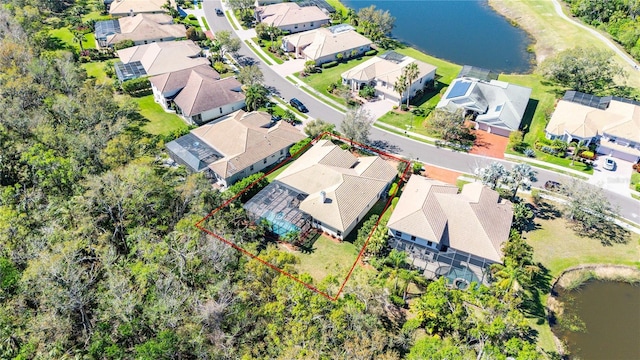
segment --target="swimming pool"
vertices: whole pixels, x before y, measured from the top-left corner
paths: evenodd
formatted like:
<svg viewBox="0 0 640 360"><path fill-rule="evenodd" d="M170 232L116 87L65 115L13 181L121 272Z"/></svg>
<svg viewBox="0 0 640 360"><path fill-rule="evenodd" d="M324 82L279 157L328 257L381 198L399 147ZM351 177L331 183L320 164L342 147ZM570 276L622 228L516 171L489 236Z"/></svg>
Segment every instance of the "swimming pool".
<svg viewBox="0 0 640 360"><path fill-rule="evenodd" d="M262 218L268 220L272 225L272 231L280 237L284 236L289 233L294 232L300 231L300 228L292 223L287 221L283 218L283 214L279 212L275 213L271 211L266 211Z"/></svg>

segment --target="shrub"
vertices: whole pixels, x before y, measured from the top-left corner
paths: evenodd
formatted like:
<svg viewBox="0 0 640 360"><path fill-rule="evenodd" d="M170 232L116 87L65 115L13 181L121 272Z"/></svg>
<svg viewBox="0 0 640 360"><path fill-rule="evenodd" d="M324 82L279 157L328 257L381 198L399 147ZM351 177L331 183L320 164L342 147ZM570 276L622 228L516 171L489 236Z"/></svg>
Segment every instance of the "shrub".
<svg viewBox="0 0 640 360"><path fill-rule="evenodd" d="M120 85L124 93L131 95L142 95L142 92L146 94L151 87L149 80L145 77L139 78L125 81Z"/></svg>
<svg viewBox="0 0 640 360"><path fill-rule="evenodd" d="M635 191L640 192L640 183L636 183L635 186Z"/></svg>
<svg viewBox="0 0 640 360"><path fill-rule="evenodd" d="M558 154L557 150L550 146L545 145L540 148L541 151L552 155L556 155Z"/></svg>
<svg viewBox="0 0 640 360"><path fill-rule="evenodd" d="M422 163L418 162L414 162L413 165L413 172L414 174L418 174L422 171L423 165Z"/></svg>
<svg viewBox="0 0 640 360"><path fill-rule="evenodd" d="M124 40L114 44L114 48L115 50L119 50L127 48L132 47L135 45L134 41L130 40Z"/></svg>
<svg viewBox="0 0 640 360"><path fill-rule="evenodd" d="M535 151L532 149L528 148L524 150L524 155L528 157L533 158L535 157Z"/></svg>
<svg viewBox="0 0 640 360"><path fill-rule="evenodd" d="M224 192L225 198L231 198L235 196L251 185L254 181L258 181L255 184L240 196L240 200L244 202L252 197L268 184L267 178L263 178L264 174L265 173L259 172L249 176L242 179L231 186Z"/></svg>
<svg viewBox="0 0 640 360"><path fill-rule="evenodd" d="M595 156L594 152L590 151L583 151L578 155L582 158L591 160L595 159L596 156Z"/></svg>
<svg viewBox="0 0 640 360"><path fill-rule="evenodd" d="M186 31L186 35L187 39L194 41L198 41L206 39L206 36L202 30L198 28L194 27L189 27Z"/></svg>
<svg viewBox="0 0 640 360"><path fill-rule="evenodd" d="M365 85L359 92L359 96L364 98L369 99L373 98L375 95L375 88L369 85Z"/></svg>
<svg viewBox="0 0 640 360"><path fill-rule="evenodd" d="M635 171L640 173L640 163L637 163L632 165L632 169L635 170Z"/></svg>
<svg viewBox="0 0 640 360"><path fill-rule="evenodd" d="M339 62L340 61L344 59L344 55L342 53L338 53L337 55L336 53L336 58Z"/></svg>
<svg viewBox="0 0 640 360"><path fill-rule="evenodd" d="M333 61L329 62L322 64L322 68L324 68L325 69L334 67L338 65L338 62L336 61Z"/></svg>
<svg viewBox="0 0 640 360"><path fill-rule="evenodd" d="M330 83L327 87L327 92L332 93L336 90L338 85L335 83Z"/></svg>
<svg viewBox="0 0 640 360"><path fill-rule="evenodd" d="M223 62L219 61L216 61L213 66L213 67L218 73L222 74L226 72L226 66Z"/></svg>
<svg viewBox="0 0 640 360"><path fill-rule="evenodd" d="M293 156L310 143L313 140L310 138L305 138L292 146L289 150L290 155Z"/></svg>
<svg viewBox="0 0 640 360"><path fill-rule="evenodd" d="M196 16L193 14L189 14L187 17L187 19L192 20L197 20Z"/></svg>
<svg viewBox="0 0 640 360"><path fill-rule="evenodd" d="M404 104L401 104L400 108L402 111L406 111L408 110L408 106L407 105L403 103Z"/></svg>
<svg viewBox="0 0 640 360"><path fill-rule="evenodd" d="M531 193L531 197L534 204L537 205L540 203L541 199L540 191L537 189L532 189Z"/></svg>
<svg viewBox="0 0 640 360"><path fill-rule="evenodd" d="M394 209L397 204L399 200L399 197L394 197L391 202L392 209L393 207Z"/></svg>
<svg viewBox="0 0 640 360"><path fill-rule="evenodd" d="M371 50L370 50L366 52L365 53L366 56L372 56L377 54L377 50L373 49Z"/></svg>
<svg viewBox="0 0 640 360"><path fill-rule="evenodd" d="M402 175L405 171L408 165L405 161L403 161L398 163L397 168L399 175L402 176Z"/></svg>
<svg viewBox="0 0 640 360"><path fill-rule="evenodd" d="M392 183L390 188L388 192L388 196L391 197L395 196L395 195L397 192L398 188L398 184L394 182L395 183Z"/></svg>

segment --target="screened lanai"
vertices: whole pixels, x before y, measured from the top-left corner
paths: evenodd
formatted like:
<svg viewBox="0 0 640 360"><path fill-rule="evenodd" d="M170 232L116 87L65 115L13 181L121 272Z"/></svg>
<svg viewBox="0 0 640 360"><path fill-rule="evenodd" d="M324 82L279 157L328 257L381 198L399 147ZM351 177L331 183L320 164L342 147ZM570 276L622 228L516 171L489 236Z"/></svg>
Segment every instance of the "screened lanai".
<svg viewBox="0 0 640 360"><path fill-rule="evenodd" d="M246 203L244 207L254 222L258 223L264 220L268 223L270 231L276 236L281 237L296 233L303 237L308 233L311 228L311 217L299 209L299 204L308 196L283 184L278 181L274 181L268 185Z"/></svg>

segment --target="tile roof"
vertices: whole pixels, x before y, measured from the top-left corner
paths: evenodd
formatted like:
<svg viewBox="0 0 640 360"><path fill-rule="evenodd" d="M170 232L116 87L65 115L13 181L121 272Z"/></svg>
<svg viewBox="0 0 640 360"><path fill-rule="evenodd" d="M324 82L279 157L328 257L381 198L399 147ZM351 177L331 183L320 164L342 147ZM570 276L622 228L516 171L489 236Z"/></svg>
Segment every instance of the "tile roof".
<svg viewBox="0 0 640 360"><path fill-rule="evenodd" d="M184 25L180 24L172 24L173 20L171 16L164 14L140 14L124 17L118 19L120 29L119 33L107 36L107 45L115 44L124 40L130 40L137 42L146 40L163 39L169 40L186 36L186 29Z"/></svg>
<svg viewBox="0 0 640 360"><path fill-rule="evenodd" d="M273 125L269 114L264 112L255 112L247 113L239 111L234 114L220 121L202 126L191 131L195 135L225 157L210 164L209 168L221 176L227 178L274 153L280 150L284 149L306 137L300 131L288 123L281 121Z"/></svg>
<svg viewBox="0 0 640 360"><path fill-rule="evenodd" d="M335 31L330 28L320 28L287 36L282 40L289 42L297 48L303 48L303 52L308 58L316 60L322 57L371 45L372 41L361 35L351 28L340 31Z"/></svg>
<svg viewBox="0 0 640 360"><path fill-rule="evenodd" d="M271 26L279 27L311 22L329 22L330 18L319 8L316 6L310 6L300 7L296 2L284 2L260 7L256 10L261 22Z"/></svg>
<svg viewBox="0 0 640 360"><path fill-rule="evenodd" d="M118 56L123 63L127 63L140 61L146 71L147 75L152 76L193 67L202 64L210 64L208 59L201 57L202 49L189 39L184 41L179 41L159 42L131 47L117 51Z"/></svg>
<svg viewBox="0 0 640 360"><path fill-rule="evenodd" d="M165 73L160 75L154 76L149 79L152 84L163 94L180 90L185 87L193 71L205 77L217 80L220 79L220 74L209 65L202 64L194 67L171 72Z"/></svg>
<svg viewBox="0 0 640 360"><path fill-rule="evenodd" d="M317 220L331 227L343 232L358 220L359 215L395 177L397 173L396 169L378 156L357 157L326 140L320 140L275 179L301 192L309 195L300 205L300 209L307 213ZM325 192L325 202L321 201L322 197L321 192Z"/></svg>
<svg viewBox="0 0 640 360"><path fill-rule="evenodd" d="M634 104L616 100L611 100L605 109L596 108L565 100L560 100L557 105L546 128L546 132L556 135L562 135L566 133L582 138L591 138L600 135L606 134L612 137L623 139L637 143L640 143L640 106Z"/></svg>
<svg viewBox="0 0 640 360"><path fill-rule="evenodd" d="M241 85L239 81L232 77L219 80L197 71L192 71L183 89L174 99L175 104L180 108L184 116L191 116L229 104L239 102L244 100L245 96L241 89Z"/></svg>
<svg viewBox="0 0 640 360"><path fill-rule="evenodd" d="M435 66L423 62L403 55L400 61L389 60L384 57L382 57L390 52L377 56L375 56L351 69L344 72L341 75L343 79L352 79L360 81L369 81L378 80L383 81L389 84L394 84L401 75L403 68L412 63L418 64L419 74L417 80L436 70Z"/></svg>
<svg viewBox="0 0 640 360"><path fill-rule="evenodd" d="M167 2L164 0L116 0L110 3L109 13L115 16L128 15L132 12L134 14L143 13L166 12L168 11L162 7ZM171 0L171 4L175 9L175 1Z"/></svg>
<svg viewBox="0 0 640 360"><path fill-rule="evenodd" d="M443 244L455 249L500 263L502 256L502 244L508 239L513 215L512 204L505 200L500 200L498 193L479 183L471 183L464 186L461 193L457 194L457 187L414 175L409 180L388 222L388 228Z"/></svg>

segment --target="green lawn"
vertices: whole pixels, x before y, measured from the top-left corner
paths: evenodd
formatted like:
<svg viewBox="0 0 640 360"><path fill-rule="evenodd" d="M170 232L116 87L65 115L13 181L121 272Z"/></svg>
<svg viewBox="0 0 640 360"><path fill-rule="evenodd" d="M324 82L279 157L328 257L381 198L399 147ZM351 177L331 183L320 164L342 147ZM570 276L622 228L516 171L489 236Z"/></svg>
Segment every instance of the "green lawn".
<svg viewBox="0 0 640 360"><path fill-rule="evenodd" d="M67 48L71 49L76 48L74 49L80 50L79 44L74 42L72 33L70 29L66 27L50 30L49 32L52 36L57 38L65 44ZM84 49L90 49L95 48L95 37L93 33L87 33L83 42Z"/></svg>
<svg viewBox="0 0 640 360"><path fill-rule="evenodd" d="M255 43L259 45L260 47L272 60L278 64L283 64L284 62L285 61L278 57L276 55L269 51L269 47L271 46L272 42L269 40L262 40L262 45L260 45L260 40L256 37L252 38L252 39ZM279 45L282 37L278 37L280 38L274 40L273 42Z"/></svg>
<svg viewBox="0 0 640 360"><path fill-rule="evenodd" d="M258 51L257 50L252 42L248 40L245 40L245 42L262 61L266 63L265 64L270 66L273 65L271 61L264 56L263 54Z"/></svg>
<svg viewBox="0 0 640 360"><path fill-rule="evenodd" d="M301 77L297 73L298 78L322 94L331 98L341 104L346 105L346 101L342 98L329 93L327 89L330 84L340 81L342 73L373 57L371 56L363 56L356 59L352 59L346 62L340 63L335 67L326 69L322 69L322 73L311 74L311 75L305 77Z"/></svg>
<svg viewBox="0 0 640 360"><path fill-rule="evenodd" d="M233 20L233 17L230 10L226 10L225 12L225 16L226 16L229 22L234 29L235 30L240 30L236 24Z"/></svg>
<svg viewBox="0 0 640 360"><path fill-rule="evenodd" d="M343 15L346 15L347 11L347 7L343 5L340 1L341 0L326 0L327 3L335 9L337 10L335 11L341 11Z"/></svg>
<svg viewBox="0 0 640 360"><path fill-rule="evenodd" d="M282 165L282 166L268 175L267 175L266 179L270 182L271 182L281 173L292 164L290 163L292 162ZM267 173L270 170L266 170Z"/></svg>
<svg viewBox="0 0 640 360"><path fill-rule="evenodd" d="M141 115L150 121L143 126L143 130L155 135L166 135L178 130L182 130L188 128L188 126L182 118L175 114L165 112L159 104L155 103L153 95L150 95L133 99L139 106Z"/></svg>
<svg viewBox="0 0 640 360"><path fill-rule="evenodd" d="M206 30L209 31L210 29L210 27L205 17L203 16L202 15L201 20L204 25Z"/></svg>
<svg viewBox="0 0 640 360"><path fill-rule="evenodd" d="M106 73L104 72L104 68L107 62L108 61L101 61L97 62L92 62L81 64L81 67L85 69L89 77L95 78L97 83L102 83L111 84L113 83L113 79L107 77Z"/></svg>
<svg viewBox="0 0 640 360"><path fill-rule="evenodd" d="M536 218L535 222L538 228L523 235L534 250L534 260L541 263L550 270L552 276L557 276L564 270L571 267L584 264L611 264L630 265L640 268L640 236L632 233L627 243L615 243L610 246L605 246L597 239L581 237L574 232L571 225L564 218L559 218L546 219Z"/></svg>
<svg viewBox="0 0 640 360"><path fill-rule="evenodd" d="M309 274L314 280L317 283L321 282L327 275L335 275L342 281L357 258L359 251L352 243L346 242L338 242L321 234L314 243L310 252L300 252L296 253L301 262L294 267L300 274L305 273Z"/></svg>
<svg viewBox="0 0 640 360"><path fill-rule="evenodd" d="M635 185L640 183L640 173L636 171L633 171L631 178L630 188L633 190L635 190Z"/></svg>

